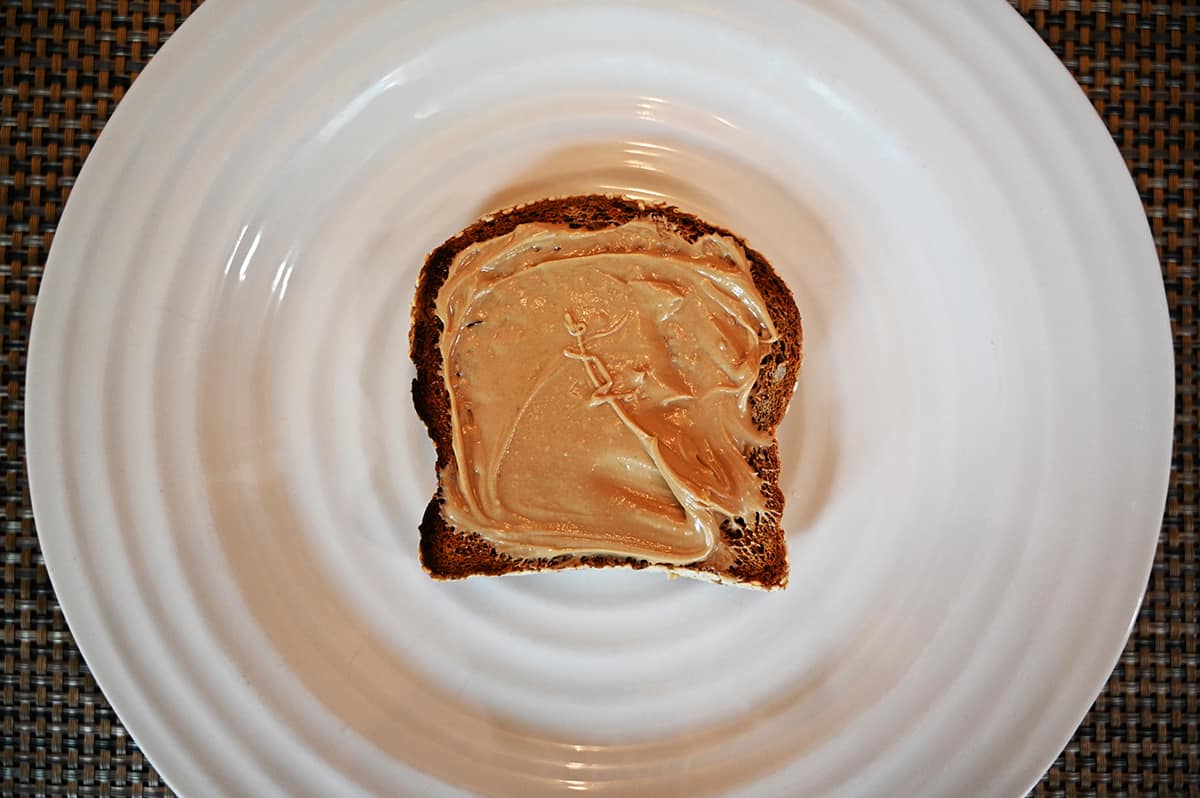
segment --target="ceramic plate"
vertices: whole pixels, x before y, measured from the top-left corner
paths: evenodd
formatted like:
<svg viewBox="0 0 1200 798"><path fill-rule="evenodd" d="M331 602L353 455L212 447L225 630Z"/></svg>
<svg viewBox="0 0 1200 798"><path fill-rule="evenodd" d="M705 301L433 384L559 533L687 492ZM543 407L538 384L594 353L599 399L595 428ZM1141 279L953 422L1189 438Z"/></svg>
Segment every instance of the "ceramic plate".
<svg viewBox="0 0 1200 798"><path fill-rule="evenodd" d="M1172 430L1173 363L1164 292L1143 211L1117 150L1070 76L1005 2L576 3L211 0L167 44L122 103L83 169L57 233L37 307L28 375L28 451L33 498L45 559L71 628L101 687L156 767L183 796L549 795L575 791L619 795L860 796L1019 796L1067 741L1116 661L1143 592L1164 504ZM417 520L434 488L433 451L411 404L407 336L414 281L426 252L485 212L546 195L602 191L671 202L744 236L789 282L805 320L806 364L781 435L792 579L786 592L765 594L634 572L585 572L433 584L417 563Z"/></svg>

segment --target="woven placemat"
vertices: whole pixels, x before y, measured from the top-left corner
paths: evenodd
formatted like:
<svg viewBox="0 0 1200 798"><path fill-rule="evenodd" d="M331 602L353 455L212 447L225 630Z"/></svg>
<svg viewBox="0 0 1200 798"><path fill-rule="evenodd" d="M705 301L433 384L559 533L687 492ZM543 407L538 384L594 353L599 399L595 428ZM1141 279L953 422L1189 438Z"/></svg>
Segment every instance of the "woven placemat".
<svg viewBox="0 0 1200 798"><path fill-rule="evenodd" d="M0 90L0 433L3 514L2 633L0 640L0 796L165 796L171 794L107 705L73 642L48 581L35 534L24 463L24 376L29 326L46 255L65 199L98 133L140 69L199 2L156 0L0 0L3 29ZM1038 796L1200 796L1200 682L1197 678L1197 388L1195 339L1197 335L1197 161L1200 1L1014 0L1014 4L1077 78L1118 142L1140 190L1159 250L1175 334L1178 388L1174 462L1166 516L1146 597L1131 639L1104 690L1070 743L1033 793Z"/></svg>

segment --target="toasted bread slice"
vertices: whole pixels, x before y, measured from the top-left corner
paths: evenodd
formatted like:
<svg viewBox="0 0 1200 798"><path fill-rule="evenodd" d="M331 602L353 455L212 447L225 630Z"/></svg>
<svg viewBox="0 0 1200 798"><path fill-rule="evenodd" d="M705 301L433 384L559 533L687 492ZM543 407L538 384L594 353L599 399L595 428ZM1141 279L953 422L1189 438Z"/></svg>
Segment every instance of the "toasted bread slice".
<svg viewBox="0 0 1200 798"><path fill-rule="evenodd" d="M434 579L459 579L475 575L495 575L581 568L614 567L661 570L703 580L767 589L786 587L788 573L785 534L779 523L785 499L779 486L780 458L774 434L788 407L802 360L801 318L791 292L764 257L735 235L675 208L615 196L592 195L547 199L512 208L481 219L435 249L426 260L416 288L409 344L417 375L413 383L414 404L436 448L439 484L420 525L420 556L424 567ZM600 554L563 554L552 557L521 559L501 553L486 537L470 529L454 528L443 515L444 494L440 476L455 457L451 404L444 379L440 339L443 325L436 312L437 296L457 255L467 247L504 236L526 223L561 224L575 229L596 230L623 225L636 220L650 221L692 242L705 235L719 235L735 240L745 253L755 285L765 302L778 336L761 364L750 395L749 410L754 425L771 441L769 445L751 448L743 455L761 481L763 511L752 518L728 517L721 522L717 550L704 560L682 564Z"/></svg>

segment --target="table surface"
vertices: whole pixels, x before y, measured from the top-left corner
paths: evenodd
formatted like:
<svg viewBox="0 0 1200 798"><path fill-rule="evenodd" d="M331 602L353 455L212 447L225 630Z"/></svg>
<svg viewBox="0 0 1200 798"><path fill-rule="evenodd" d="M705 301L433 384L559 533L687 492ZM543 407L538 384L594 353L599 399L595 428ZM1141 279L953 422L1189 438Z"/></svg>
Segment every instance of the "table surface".
<svg viewBox="0 0 1200 798"><path fill-rule="evenodd" d="M155 51L200 3L178 0L0 0L3 42L0 67L0 473L3 510L0 585L0 796L166 796L172 794L132 740L95 684L69 632L49 582L39 549L25 469L24 380L29 327L47 254L60 213L82 163L110 114ZM1196 314L1200 288L1197 272L1197 116L1200 33L1200 0L1011 0L1074 75L1111 131L1135 179L1157 244L1173 324L1177 383L1175 447L1166 512L1147 592L1132 635L1105 688L1068 745L1033 792L1037 796L1200 795L1200 681L1197 677L1198 565Z"/></svg>

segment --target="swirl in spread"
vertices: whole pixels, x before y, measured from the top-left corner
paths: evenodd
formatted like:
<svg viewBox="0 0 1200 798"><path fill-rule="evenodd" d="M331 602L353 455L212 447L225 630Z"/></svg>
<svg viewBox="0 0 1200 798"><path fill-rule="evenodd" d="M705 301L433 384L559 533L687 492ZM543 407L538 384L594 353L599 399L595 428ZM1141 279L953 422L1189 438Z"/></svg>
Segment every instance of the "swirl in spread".
<svg viewBox="0 0 1200 798"><path fill-rule="evenodd" d="M437 299L443 372L450 403L454 458L443 471L444 515L455 527L477 531L503 553L522 558L606 553L680 564L703 560L716 550L721 520L764 510L760 479L746 461L748 449L770 443L751 421L748 398L764 356L778 337L743 250L730 238L710 234L691 242L650 221L638 221L594 231L544 224L522 224L511 234L465 248L452 263Z"/></svg>

